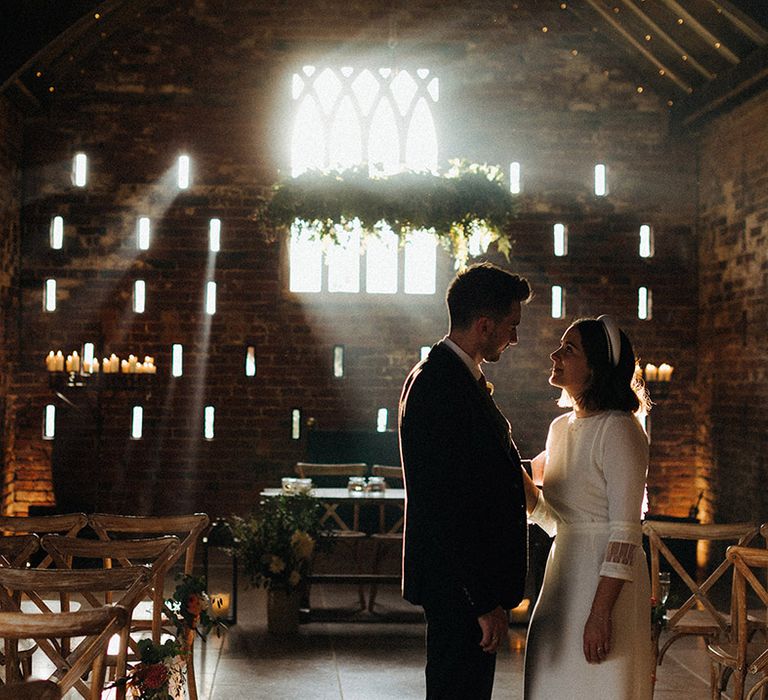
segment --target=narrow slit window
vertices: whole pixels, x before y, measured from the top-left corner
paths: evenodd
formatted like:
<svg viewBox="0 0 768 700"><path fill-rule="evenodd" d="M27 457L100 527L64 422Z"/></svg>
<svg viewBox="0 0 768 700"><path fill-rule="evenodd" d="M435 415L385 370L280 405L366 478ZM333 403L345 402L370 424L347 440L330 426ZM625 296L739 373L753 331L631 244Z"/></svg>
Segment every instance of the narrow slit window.
<svg viewBox="0 0 768 700"><path fill-rule="evenodd" d="M642 320L649 320L652 316L652 294L651 290L644 286L639 288L638 293L638 318Z"/></svg>
<svg viewBox="0 0 768 700"><path fill-rule="evenodd" d="M605 196L607 193L607 173L606 166L601 163L595 164L594 173L594 191L596 196Z"/></svg>
<svg viewBox="0 0 768 700"><path fill-rule="evenodd" d="M511 162L510 167L510 193L515 194L519 194L521 191L521 167L519 162Z"/></svg>
<svg viewBox="0 0 768 700"><path fill-rule="evenodd" d="M565 314L565 292L561 285L553 285L551 291L551 317L557 319L562 319Z"/></svg>
<svg viewBox="0 0 768 700"><path fill-rule="evenodd" d="M377 414L377 432L386 432L387 428L388 418L388 408L379 408Z"/></svg>
<svg viewBox="0 0 768 700"><path fill-rule="evenodd" d="M81 152L74 155L72 173L72 181L75 186L80 187L85 187L87 180L87 155Z"/></svg>
<svg viewBox="0 0 768 700"><path fill-rule="evenodd" d="M150 245L151 227L150 217L142 216L144 217L139 217L137 224L137 246L139 250L148 250Z"/></svg>
<svg viewBox="0 0 768 700"><path fill-rule="evenodd" d="M63 247L64 224L62 216L54 216L51 221L50 230L50 245L52 249L59 250Z"/></svg>
<svg viewBox="0 0 768 700"><path fill-rule="evenodd" d="M211 405L207 405L204 410L204 436L206 440L212 440L214 436L215 408Z"/></svg>
<svg viewBox="0 0 768 700"><path fill-rule="evenodd" d="M178 159L178 164L177 169L178 178L177 182L179 189L187 189L190 184L190 159L188 155L181 155Z"/></svg>
<svg viewBox="0 0 768 700"><path fill-rule="evenodd" d="M131 438L135 440L142 439L143 433L143 407L139 405L135 405L132 410Z"/></svg>
<svg viewBox="0 0 768 700"><path fill-rule="evenodd" d="M301 437L301 410L297 408L293 408L291 412L291 440L299 440Z"/></svg>
<svg viewBox="0 0 768 700"><path fill-rule="evenodd" d="M208 281L206 287L205 309L207 314L212 315L216 314L216 307L217 301L216 297L217 293L217 286L215 281Z"/></svg>
<svg viewBox="0 0 768 700"><path fill-rule="evenodd" d="M47 440L51 440L55 438L56 416L56 410L53 404L45 405L43 421L43 438Z"/></svg>
<svg viewBox="0 0 768 700"><path fill-rule="evenodd" d="M83 370L86 372L90 372L92 370L95 353L95 349L94 344L90 342L86 342L83 346L82 356L83 366Z"/></svg>
<svg viewBox="0 0 768 700"><path fill-rule="evenodd" d="M146 286L144 280L137 280L134 282L133 305L133 309L135 313L144 313L146 304Z"/></svg>
<svg viewBox="0 0 768 700"><path fill-rule="evenodd" d="M420 349L420 360L425 360L428 355L432 347L428 346L422 346Z"/></svg>
<svg viewBox="0 0 768 700"><path fill-rule="evenodd" d="M644 224L640 226L639 237L639 253L640 257L645 258L653 257L654 253L654 249L653 230L650 225Z"/></svg>
<svg viewBox="0 0 768 700"><path fill-rule="evenodd" d="M255 377L257 372L256 355L256 348L253 344L246 347L245 362L245 375L249 377Z"/></svg>
<svg viewBox="0 0 768 700"><path fill-rule="evenodd" d="M183 346L180 344L172 344L172 364L171 369L173 377L180 377L183 373Z"/></svg>
<svg viewBox="0 0 768 700"><path fill-rule="evenodd" d="M209 223L209 250L212 252L220 252L221 221L217 218L212 218Z"/></svg>
<svg viewBox="0 0 768 700"><path fill-rule="evenodd" d="M567 255L567 247L568 229L563 223L555 223L553 229L553 239L554 255L558 257L562 257Z"/></svg>
<svg viewBox="0 0 768 700"><path fill-rule="evenodd" d="M345 369L344 365L345 355L345 351L344 346L338 345L333 347L333 376L336 378L340 378L344 377Z"/></svg>
<svg viewBox="0 0 768 700"><path fill-rule="evenodd" d="M47 312L52 312L56 310L57 306L57 284L55 279L47 279L44 285L43 302L44 310Z"/></svg>

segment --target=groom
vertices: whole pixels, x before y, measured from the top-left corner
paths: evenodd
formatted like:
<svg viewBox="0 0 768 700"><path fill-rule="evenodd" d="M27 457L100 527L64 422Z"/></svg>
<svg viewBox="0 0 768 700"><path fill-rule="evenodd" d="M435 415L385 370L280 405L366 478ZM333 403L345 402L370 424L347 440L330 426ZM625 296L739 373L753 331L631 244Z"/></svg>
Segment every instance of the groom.
<svg viewBox="0 0 768 700"><path fill-rule="evenodd" d="M517 605L522 598L527 562L526 515L519 454L511 438L509 424L494 402L480 367L482 362L496 362L507 347L516 343L522 303L531 298L528 281L488 263L473 265L455 277L446 295L451 330L411 372L405 382L400 401L400 442L407 498L403 562L403 597L424 608L427 625L427 699L480 700L491 697L497 648L508 632L507 611Z"/></svg>

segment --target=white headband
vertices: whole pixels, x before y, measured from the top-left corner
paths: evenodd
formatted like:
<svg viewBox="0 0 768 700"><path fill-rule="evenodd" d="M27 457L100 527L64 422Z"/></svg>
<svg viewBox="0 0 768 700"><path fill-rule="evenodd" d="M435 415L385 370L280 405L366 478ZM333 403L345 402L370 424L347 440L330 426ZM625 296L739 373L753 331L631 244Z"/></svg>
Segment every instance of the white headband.
<svg viewBox="0 0 768 700"><path fill-rule="evenodd" d="M608 359L613 367L618 366L620 357L621 345L620 330L615 320L611 316L603 314L596 319L602 323L606 337L608 349Z"/></svg>

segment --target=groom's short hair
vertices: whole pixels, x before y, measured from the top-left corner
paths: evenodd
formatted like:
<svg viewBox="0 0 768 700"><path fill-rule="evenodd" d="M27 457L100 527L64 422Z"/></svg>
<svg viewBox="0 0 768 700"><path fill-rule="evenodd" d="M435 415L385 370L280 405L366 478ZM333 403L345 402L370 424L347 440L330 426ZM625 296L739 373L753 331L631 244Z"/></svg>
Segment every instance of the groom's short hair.
<svg viewBox="0 0 768 700"><path fill-rule="evenodd" d="M499 320L510 313L510 308L514 302L526 303L531 297L531 289L527 280L490 263L486 262L470 266L457 274L447 290L446 299L450 318L451 328L466 329L479 317L484 316Z"/></svg>

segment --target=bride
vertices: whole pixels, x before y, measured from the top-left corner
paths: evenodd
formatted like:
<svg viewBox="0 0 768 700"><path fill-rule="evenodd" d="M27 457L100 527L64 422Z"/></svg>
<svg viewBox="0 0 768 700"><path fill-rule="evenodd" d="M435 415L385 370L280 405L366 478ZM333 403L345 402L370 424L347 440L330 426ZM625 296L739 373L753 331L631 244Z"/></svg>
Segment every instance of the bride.
<svg viewBox="0 0 768 700"><path fill-rule="evenodd" d="M568 697L613 700L649 700L652 696L652 658L650 622L650 587L646 561L641 544L641 514L648 463L648 439L634 413L647 409L648 399L641 382L635 380L635 358L631 343L610 316L575 321L564 334L559 348L551 354L552 368L549 383L564 390L560 405L571 405L573 411L554 420L549 429L545 451L533 460L534 478L542 490L524 473L529 519L554 536L541 591L530 622L526 646L524 699L549 700Z"/></svg>

